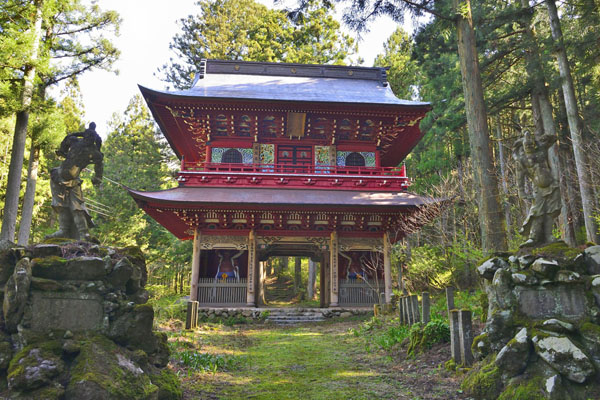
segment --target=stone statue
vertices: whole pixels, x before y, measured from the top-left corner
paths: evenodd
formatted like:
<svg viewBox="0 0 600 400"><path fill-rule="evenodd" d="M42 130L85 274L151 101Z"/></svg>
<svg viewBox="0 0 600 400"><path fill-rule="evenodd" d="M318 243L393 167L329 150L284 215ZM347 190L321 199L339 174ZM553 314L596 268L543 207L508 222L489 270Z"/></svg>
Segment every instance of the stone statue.
<svg viewBox="0 0 600 400"><path fill-rule="evenodd" d="M59 220L59 230L48 236L49 238L56 237L72 238L82 240L89 238L89 228L94 227L91 217L85 206L83 194L81 188L82 181L79 177L81 170L85 168L90 164L94 164L95 175L92 179L93 186L98 186L102 183L103 167L103 154L101 150L102 140L95 130L96 125L93 121L84 132L71 133L64 138L56 154L66 158L60 166L51 170L52 207L57 212Z"/></svg>
<svg viewBox="0 0 600 400"><path fill-rule="evenodd" d="M548 153L550 149L555 142L555 138L551 135L544 135L536 140L529 131L524 131L523 138L516 140L513 149L513 155L517 163L517 178L520 184L526 175L533 182L533 200L528 214L520 232L528 236L528 240L519 247L532 247L554 242L555 238L552 233L555 218L560 214L561 204L559 185L551 170Z"/></svg>

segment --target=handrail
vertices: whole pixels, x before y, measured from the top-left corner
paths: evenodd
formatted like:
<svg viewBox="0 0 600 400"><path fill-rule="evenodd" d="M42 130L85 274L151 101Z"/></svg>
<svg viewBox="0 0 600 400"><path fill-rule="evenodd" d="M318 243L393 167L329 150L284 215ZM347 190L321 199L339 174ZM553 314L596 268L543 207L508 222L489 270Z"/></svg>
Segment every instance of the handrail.
<svg viewBox="0 0 600 400"><path fill-rule="evenodd" d="M182 172L191 171L224 172L250 173L299 174L324 174L347 175L380 176L393 176L406 178L405 166L395 167L375 167L351 166L302 165L284 164L252 164L230 163L212 163L206 162L202 163L186 162L182 162Z"/></svg>

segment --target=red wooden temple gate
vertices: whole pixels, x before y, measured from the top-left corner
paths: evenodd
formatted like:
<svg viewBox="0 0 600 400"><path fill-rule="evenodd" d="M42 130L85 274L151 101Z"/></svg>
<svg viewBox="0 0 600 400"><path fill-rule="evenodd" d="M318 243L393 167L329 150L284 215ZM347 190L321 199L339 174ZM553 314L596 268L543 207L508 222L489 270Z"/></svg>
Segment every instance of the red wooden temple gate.
<svg viewBox="0 0 600 400"><path fill-rule="evenodd" d="M360 255L375 253L381 262L385 301L391 302L392 288L390 261L390 245L424 223L427 218L419 218L433 201L405 191L410 184L404 166L398 166L423 135L418 124L430 108L430 104L397 99L387 84L385 68L374 68L207 60L203 65L192 88L181 91L162 92L140 87L154 117L181 162L177 188L156 192L129 191L139 206L180 239L194 241L190 301L204 304L256 306L261 303L263 271L261 261L276 255L305 255L321 263L321 305L335 307L353 300L339 291L342 286L353 287L352 274L359 273L366 278Z"/></svg>

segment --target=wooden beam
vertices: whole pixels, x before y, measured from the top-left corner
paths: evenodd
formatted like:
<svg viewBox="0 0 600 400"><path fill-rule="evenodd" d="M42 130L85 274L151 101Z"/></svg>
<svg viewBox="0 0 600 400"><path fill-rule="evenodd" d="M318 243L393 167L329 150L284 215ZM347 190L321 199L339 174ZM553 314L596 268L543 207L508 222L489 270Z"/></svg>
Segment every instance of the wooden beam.
<svg viewBox="0 0 600 400"><path fill-rule="evenodd" d="M255 291L255 282L257 257L256 250L256 236L254 230L250 230L248 238L248 265L247 288L247 306L254 307L256 306Z"/></svg>
<svg viewBox="0 0 600 400"><path fill-rule="evenodd" d="M338 271L338 235L336 231L332 231L330 239L330 270L331 274L330 285L330 307L338 307L338 286L339 282Z"/></svg>

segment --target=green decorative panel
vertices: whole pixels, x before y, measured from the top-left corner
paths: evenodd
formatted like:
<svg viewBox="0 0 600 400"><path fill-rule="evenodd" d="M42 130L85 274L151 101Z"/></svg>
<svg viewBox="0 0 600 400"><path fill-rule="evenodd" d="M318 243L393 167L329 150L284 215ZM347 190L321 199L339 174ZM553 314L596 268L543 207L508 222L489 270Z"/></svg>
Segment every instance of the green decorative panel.
<svg viewBox="0 0 600 400"><path fill-rule="evenodd" d="M375 152L356 152L362 156L365 160L365 167L376 167L375 158ZM338 166L346 166L346 159L348 155L355 152L347 151L338 151L336 156Z"/></svg>
<svg viewBox="0 0 600 400"><path fill-rule="evenodd" d="M260 144L260 163L263 164L274 164L274 145L272 144Z"/></svg>
<svg viewBox="0 0 600 400"><path fill-rule="evenodd" d="M253 148L213 148L211 150L211 162L216 163L222 163L223 154L227 151L232 149L240 152L242 157L242 164L253 164Z"/></svg>

